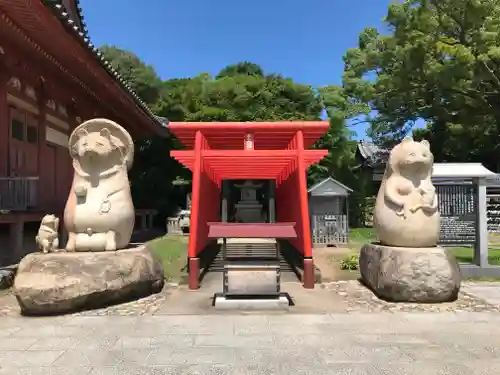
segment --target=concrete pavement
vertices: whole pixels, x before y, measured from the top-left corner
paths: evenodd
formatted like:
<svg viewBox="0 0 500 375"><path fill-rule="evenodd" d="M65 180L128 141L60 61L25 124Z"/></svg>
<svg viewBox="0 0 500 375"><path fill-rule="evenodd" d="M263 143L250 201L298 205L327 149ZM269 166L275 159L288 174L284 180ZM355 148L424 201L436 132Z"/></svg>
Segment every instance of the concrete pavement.
<svg viewBox="0 0 500 375"><path fill-rule="evenodd" d="M495 375L500 373L500 315L493 313L465 313L408 313L293 315L288 314L260 315L175 315L129 317L125 316L34 318L1 318L0 323L0 375L18 375L89 375L232 374L368 374L409 375L460 374Z"/></svg>
<svg viewBox="0 0 500 375"><path fill-rule="evenodd" d="M492 305L500 306L500 286L498 282L478 282L474 283L464 283L461 287L462 291L470 294L483 300Z"/></svg>

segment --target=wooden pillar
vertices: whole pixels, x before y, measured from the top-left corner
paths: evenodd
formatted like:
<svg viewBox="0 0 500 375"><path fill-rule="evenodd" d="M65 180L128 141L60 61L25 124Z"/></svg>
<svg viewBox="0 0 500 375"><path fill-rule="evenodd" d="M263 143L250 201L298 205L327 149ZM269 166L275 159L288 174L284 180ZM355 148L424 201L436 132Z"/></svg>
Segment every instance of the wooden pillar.
<svg viewBox="0 0 500 375"><path fill-rule="evenodd" d="M228 223L228 203L229 185L228 187L229 181L227 180L223 180L222 183L222 192L221 213L221 221L226 223L227 221Z"/></svg>
<svg viewBox="0 0 500 375"><path fill-rule="evenodd" d="M476 236L476 242L474 252L474 264L480 267L484 267L488 266L488 241L487 218L487 208L486 185L485 179L481 178L473 180L477 187L477 207Z"/></svg>
<svg viewBox="0 0 500 375"><path fill-rule="evenodd" d="M344 199L345 199L345 203L346 221L345 232L346 234L345 239L345 243L349 243L349 197L347 194Z"/></svg>
<svg viewBox="0 0 500 375"><path fill-rule="evenodd" d="M148 225L148 230L152 230L154 226L154 216L155 216L153 212L152 212L148 214L148 220L147 227Z"/></svg>
<svg viewBox="0 0 500 375"><path fill-rule="evenodd" d="M10 236L10 254L12 254L12 262L18 263L20 259L24 256L23 250L24 240L24 221L20 215L14 222L10 223L9 238Z"/></svg>
<svg viewBox="0 0 500 375"><path fill-rule="evenodd" d="M52 207L47 207L47 203L49 203L48 196L44 191L43 187L46 186L46 171L48 167L44 164L46 160L45 156L47 155L46 128L47 123L46 116L46 99L47 101L46 93L42 85L38 91L38 108L39 112L38 117L38 145L37 143L38 151L37 159L38 181L38 197L37 208L44 210L52 210Z"/></svg>
<svg viewBox="0 0 500 375"><path fill-rule="evenodd" d="M189 290L195 290L199 288L199 280L200 266L197 251L198 247L199 217L201 188L200 190L202 167L202 157L203 137L202 132L198 130L195 136L195 140L194 149L195 157L192 180L192 195L191 208L190 229L188 249L189 286Z"/></svg>
<svg viewBox="0 0 500 375"><path fill-rule="evenodd" d="M8 72L6 68L0 63L0 176L6 176L8 171L8 166L9 152L8 148L9 144L9 129L10 125L9 120L9 109L7 99L7 84L10 77Z"/></svg>
<svg viewBox="0 0 500 375"><path fill-rule="evenodd" d="M304 146L304 140L303 133L300 129L296 135L297 157L297 173L300 215L301 219L300 221L303 245L304 265L303 284L304 288L313 289L314 287L314 265L312 257L312 242L309 216L307 184L307 171L303 156Z"/></svg>
<svg viewBox="0 0 500 375"><path fill-rule="evenodd" d="M273 223L276 222L275 198L276 192L276 181L270 179L269 184L269 200L268 204L269 210L268 216L269 214L269 223Z"/></svg>

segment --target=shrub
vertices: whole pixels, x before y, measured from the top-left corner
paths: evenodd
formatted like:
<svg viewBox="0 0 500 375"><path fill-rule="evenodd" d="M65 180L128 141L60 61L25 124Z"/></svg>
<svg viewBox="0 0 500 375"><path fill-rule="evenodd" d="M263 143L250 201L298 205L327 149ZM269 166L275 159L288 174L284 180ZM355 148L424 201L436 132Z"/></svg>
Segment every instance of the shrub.
<svg viewBox="0 0 500 375"><path fill-rule="evenodd" d="M359 255L355 254L352 255L343 259L340 263L340 269L343 270L358 270L359 268Z"/></svg>

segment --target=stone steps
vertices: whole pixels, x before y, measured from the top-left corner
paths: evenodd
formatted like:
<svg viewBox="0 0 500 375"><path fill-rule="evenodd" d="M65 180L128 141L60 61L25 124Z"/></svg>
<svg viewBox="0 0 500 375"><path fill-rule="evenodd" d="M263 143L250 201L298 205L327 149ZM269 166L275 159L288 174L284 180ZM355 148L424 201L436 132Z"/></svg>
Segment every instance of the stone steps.
<svg viewBox="0 0 500 375"><path fill-rule="evenodd" d="M266 241L250 243L246 242L227 243L226 248L226 257L230 260L237 260L242 262L249 261L260 261L258 260L267 261L276 259L276 240L271 241ZM224 261L222 252L220 249L209 268L210 272L222 272L224 267ZM278 253L278 259L280 264L281 272L293 272L292 266L287 262L281 253Z"/></svg>

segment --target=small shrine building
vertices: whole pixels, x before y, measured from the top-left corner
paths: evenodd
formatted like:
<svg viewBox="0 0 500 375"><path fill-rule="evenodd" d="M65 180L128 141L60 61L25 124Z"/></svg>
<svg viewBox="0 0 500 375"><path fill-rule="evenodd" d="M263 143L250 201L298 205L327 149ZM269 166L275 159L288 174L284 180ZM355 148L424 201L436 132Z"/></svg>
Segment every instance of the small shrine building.
<svg viewBox="0 0 500 375"><path fill-rule="evenodd" d="M188 150L171 151L171 156L191 170L193 174L192 183L191 219L188 251L189 289L199 289L200 253L208 246L221 238L272 238L288 240L304 259L303 284L304 288L314 288L314 269L306 174L309 165L316 163L328 154L328 150L308 149L329 129L329 121L285 121L281 122L213 122L209 123L173 122L167 127L183 144ZM242 193L239 201L230 208L227 197L228 185L238 187ZM263 188L271 192L265 206L256 198L256 190Z"/></svg>

